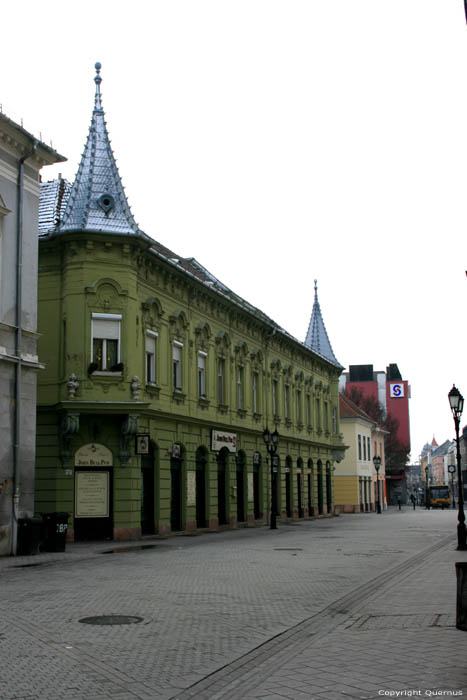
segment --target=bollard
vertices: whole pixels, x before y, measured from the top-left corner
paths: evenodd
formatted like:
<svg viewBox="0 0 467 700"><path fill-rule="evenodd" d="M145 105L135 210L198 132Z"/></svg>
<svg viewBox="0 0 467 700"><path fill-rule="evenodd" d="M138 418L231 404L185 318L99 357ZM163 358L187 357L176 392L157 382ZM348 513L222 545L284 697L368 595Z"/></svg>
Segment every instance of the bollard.
<svg viewBox="0 0 467 700"><path fill-rule="evenodd" d="M456 622L456 628L462 630L467 631L467 562L456 562L457 590Z"/></svg>

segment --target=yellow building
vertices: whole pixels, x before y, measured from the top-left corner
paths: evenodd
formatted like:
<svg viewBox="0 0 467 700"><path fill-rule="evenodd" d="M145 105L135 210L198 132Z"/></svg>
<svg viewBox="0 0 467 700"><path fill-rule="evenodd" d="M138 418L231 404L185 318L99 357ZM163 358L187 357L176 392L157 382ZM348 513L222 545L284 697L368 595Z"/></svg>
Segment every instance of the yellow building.
<svg viewBox="0 0 467 700"><path fill-rule="evenodd" d="M334 474L335 496L335 506L337 512L369 512L375 510L379 501L382 509L386 507L385 485L384 430L369 416L344 394L339 395L340 424L344 443L348 446L344 459L337 464ZM378 474L375 468L374 457L381 457L381 462Z"/></svg>

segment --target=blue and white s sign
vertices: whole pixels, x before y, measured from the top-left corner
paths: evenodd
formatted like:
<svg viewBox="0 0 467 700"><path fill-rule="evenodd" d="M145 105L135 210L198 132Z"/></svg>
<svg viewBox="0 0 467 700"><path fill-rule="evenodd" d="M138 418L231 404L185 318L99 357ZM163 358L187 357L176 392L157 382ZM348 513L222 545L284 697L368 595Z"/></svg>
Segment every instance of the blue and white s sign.
<svg viewBox="0 0 467 700"><path fill-rule="evenodd" d="M390 384L390 397L393 398L399 398L404 397L404 385L402 384Z"/></svg>

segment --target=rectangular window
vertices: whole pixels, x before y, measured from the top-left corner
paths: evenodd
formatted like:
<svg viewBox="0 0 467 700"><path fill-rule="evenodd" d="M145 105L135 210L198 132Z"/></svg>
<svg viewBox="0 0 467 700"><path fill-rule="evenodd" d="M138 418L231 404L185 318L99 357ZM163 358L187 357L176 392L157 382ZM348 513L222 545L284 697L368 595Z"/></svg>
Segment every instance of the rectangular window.
<svg viewBox="0 0 467 700"><path fill-rule="evenodd" d="M252 380L253 402L253 411L255 414L259 412L258 395L258 383L259 385L258 377L258 373L253 371Z"/></svg>
<svg viewBox="0 0 467 700"><path fill-rule="evenodd" d="M199 397L206 398L206 361L207 353L199 351L198 356L198 393Z"/></svg>
<svg viewBox="0 0 467 700"><path fill-rule="evenodd" d="M156 339L159 335L155 332L151 331L146 331L145 347L146 367L146 384L154 384L156 381Z"/></svg>
<svg viewBox="0 0 467 700"><path fill-rule="evenodd" d="M366 453L366 437L364 436L362 436L363 444L363 459L365 462L367 458Z"/></svg>
<svg viewBox="0 0 467 700"><path fill-rule="evenodd" d="M361 439L361 435L358 435L358 459L361 460L362 458L362 448Z"/></svg>
<svg viewBox="0 0 467 700"><path fill-rule="evenodd" d="M316 398L315 405L315 423L316 423L315 427L317 430L321 430L321 419L320 402L319 398Z"/></svg>
<svg viewBox="0 0 467 700"><path fill-rule="evenodd" d="M336 407L333 407L332 410L332 428L333 434L336 434L337 432L337 411Z"/></svg>
<svg viewBox="0 0 467 700"><path fill-rule="evenodd" d="M221 405L225 403L225 362L224 358L219 358L217 363L218 375L218 403Z"/></svg>
<svg viewBox="0 0 467 700"><path fill-rule="evenodd" d="M174 391L182 391L182 353L183 345L175 341L173 345L173 385Z"/></svg>
<svg viewBox="0 0 467 700"><path fill-rule="evenodd" d="M327 433L329 430L329 405L327 401L325 401L324 404L324 428Z"/></svg>
<svg viewBox="0 0 467 700"><path fill-rule="evenodd" d="M309 426L311 425L311 399L309 394L306 394L306 425Z"/></svg>
<svg viewBox="0 0 467 700"><path fill-rule="evenodd" d="M300 390L297 390L296 394L297 406L297 422L301 424L302 422L302 394Z"/></svg>
<svg viewBox="0 0 467 700"><path fill-rule="evenodd" d="M120 328L122 316L119 314L110 314L92 313L91 332L92 339L91 350L91 362L97 365L97 370L110 371L120 371L117 366L120 362Z"/></svg>
<svg viewBox="0 0 467 700"><path fill-rule="evenodd" d="M238 366L237 369L237 409L244 409L243 402L243 377L244 371L242 366Z"/></svg>
<svg viewBox="0 0 467 700"><path fill-rule="evenodd" d="M369 462L371 459L371 442L369 436L367 439L367 456Z"/></svg>
<svg viewBox="0 0 467 700"><path fill-rule="evenodd" d="M286 384L284 387L284 416L286 419L289 418L290 412L290 404L289 402L290 398L290 394L289 385Z"/></svg>
<svg viewBox="0 0 467 700"><path fill-rule="evenodd" d="M277 397L277 385L278 383L276 379L272 379L272 411L273 415L278 415L278 411L277 410L278 406Z"/></svg>

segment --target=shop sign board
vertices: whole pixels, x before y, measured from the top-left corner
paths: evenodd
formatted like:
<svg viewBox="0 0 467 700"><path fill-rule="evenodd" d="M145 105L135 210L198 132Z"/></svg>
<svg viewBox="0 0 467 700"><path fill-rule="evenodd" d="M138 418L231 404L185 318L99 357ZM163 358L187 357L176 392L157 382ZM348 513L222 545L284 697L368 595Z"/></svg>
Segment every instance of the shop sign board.
<svg viewBox="0 0 467 700"><path fill-rule="evenodd" d="M109 471L76 471L75 498L75 517L90 518L95 518L100 517L104 518L109 517Z"/></svg>
<svg viewBox="0 0 467 700"><path fill-rule="evenodd" d="M235 433L231 433L212 429L211 440L211 449L214 451L220 451L223 447L227 448L229 452L236 453L237 436Z"/></svg>
<svg viewBox="0 0 467 700"><path fill-rule="evenodd" d="M96 443L92 443L81 446L75 453L75 467L105 467L112 466L113 462L113 456L111 451L104 445Z"/></svg>

